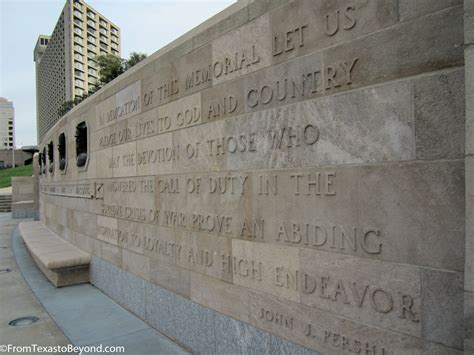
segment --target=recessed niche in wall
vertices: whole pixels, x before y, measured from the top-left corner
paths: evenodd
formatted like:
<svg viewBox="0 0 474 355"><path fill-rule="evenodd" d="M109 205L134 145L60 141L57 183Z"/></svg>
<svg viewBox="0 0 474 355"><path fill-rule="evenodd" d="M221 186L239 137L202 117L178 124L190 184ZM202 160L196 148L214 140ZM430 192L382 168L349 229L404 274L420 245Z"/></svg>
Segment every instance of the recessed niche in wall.
<svg viewBox="0 0 474 355"><path fill-rule="evenodd" d="M43 148L42 159L42 174L45 175L46 173L46 147Z"/></svg>
<svg viewBox="0 0 474 355"><path fill-rule="evenodd" d="M43 175L43 156L42 152L39 152L38 158L39 170L39 174L40 176Z"/></svg>
<svg viewBox="0 0 474 355"><path fill-rule="evenodd" d="M48 152L49 170L50 174L53 174L54 172L54 145L52 141L48 144Z"/></svg>
<svg viewBox="0 0 474 355"><path fill-rule="evenodd" d="M76 126L76 136L75 134L76 142L76 163L78 167L85 167L87 162L88 154L88 145L87 130L87 126L85 120Z"/></svg>
<svg viewBox="0 0 474 355"><path fill-rule="evenodd" d="M59 168L61 172L65 172L66 170L67 163L66 154L66 138L65 133L61 133L58 138L58 142L59 162Z"/></svg>

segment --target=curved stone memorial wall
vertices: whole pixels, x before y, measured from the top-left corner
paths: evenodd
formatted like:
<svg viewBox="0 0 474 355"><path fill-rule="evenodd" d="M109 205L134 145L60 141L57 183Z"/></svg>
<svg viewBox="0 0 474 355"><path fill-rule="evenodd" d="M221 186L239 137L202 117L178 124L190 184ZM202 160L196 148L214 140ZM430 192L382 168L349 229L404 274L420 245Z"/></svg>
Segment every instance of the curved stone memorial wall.
<svg viewBox="0 0 474 355"><path fill-rule="evenodd" d="M463 5L461 1L413 0L343 0L268 1L240 1L134 67L67 114L46 135L40 146L43 154L40 182L42 221L61 237L93 255L91 265L94 284L140 317L194 351L201 353L290 352L336 354L460 353L464 346L465 192L464 170L465 122Z"/></svg>

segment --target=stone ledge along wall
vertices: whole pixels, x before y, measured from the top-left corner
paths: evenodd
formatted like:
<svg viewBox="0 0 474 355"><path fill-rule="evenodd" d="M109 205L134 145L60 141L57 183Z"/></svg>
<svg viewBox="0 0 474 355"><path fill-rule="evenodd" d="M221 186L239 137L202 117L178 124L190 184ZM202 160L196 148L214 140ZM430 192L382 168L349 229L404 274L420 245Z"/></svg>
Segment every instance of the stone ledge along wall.
<svg viewBox="0 0 474 355"><path fill-rule="evenodd" d="M41 179L41 220L60 236L93 255L92 282L147 321L196 352L279 351L301 347L321 353L397 354L402 353L461 353L464 349L465 189L465 112L463 3L459 0L343 0L269 1L240 1L147 59L68 113L43 139L41 149L54 142L54 165L48 161ZM86 121L88 154L85 166L76 167L76 125ZM57 146L60 134L65 133L67 165L60 171Z"/></svg>

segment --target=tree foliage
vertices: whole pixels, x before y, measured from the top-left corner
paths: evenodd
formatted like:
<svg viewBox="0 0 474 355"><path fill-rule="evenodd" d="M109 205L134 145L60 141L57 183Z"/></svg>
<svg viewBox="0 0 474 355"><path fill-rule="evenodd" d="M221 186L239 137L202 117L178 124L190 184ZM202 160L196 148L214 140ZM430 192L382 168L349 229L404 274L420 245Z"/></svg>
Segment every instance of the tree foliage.
<svg viewBox="0 0 474 355"><path fill-rule="evenodd" d="M129 59L125 62L125 66L126 66L125 70L127 70L129 69L143 60L148 56L144 53L132 52L130 55Z"/></svg>
<svg viewBox="0 0 474 355"><path fill-rule="evenodd" d="M74 100L64 102L58 110L58 116L61 117L71 110L72 108L97 91L102 87L147 57L146 53L131 52L129 59L120 58L111 54L96 56L93 60L98 68L99 78L96 84L89 86L89 91L81 96L76 96Z"/></svg>
<svg viewBox="0 0 474 355"><path fill-rule="evenodd" d="M99 88L104 85L108 83L147 57L145 53L131 52L129 59L120 58L110 54L96 56L94 59L97 65L99 72Z"/></svg>
<svg viewBox="0 0 474 355"><path fill-rule="evenodd" d="M103 86L111 81L117 77L121 74L126 70L124 63L127 61L123 59L110 54L102 55L96 56L94 60L97 64L98 69L99 73L99 85Z"/></svg>

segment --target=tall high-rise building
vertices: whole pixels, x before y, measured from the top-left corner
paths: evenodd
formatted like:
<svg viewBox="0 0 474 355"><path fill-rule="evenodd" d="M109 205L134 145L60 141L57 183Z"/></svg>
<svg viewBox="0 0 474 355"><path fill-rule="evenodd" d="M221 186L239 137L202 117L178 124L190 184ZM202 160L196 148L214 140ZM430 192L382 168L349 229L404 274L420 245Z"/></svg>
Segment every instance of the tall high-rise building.
<svg viewBox="0 0 474 355"><path fill-rule="evenodd" d="M13 103L2 97L0 97L0 150L7 149L13 149L15 144L14 131L14 110Z"/></svg>
<svg viewBox="0 0 474 355"><path fill-rule="evenodd" d="M60 117L58 112L64 103L88 92L98 79L98 70L93 58L98 55L112 54L120 57L120 29L105 17L82 0L67 0L51 36L40 35L34 50L34 59L36 63L37 113L37 137L39 142L47 131L55 124Z"/></svg>

